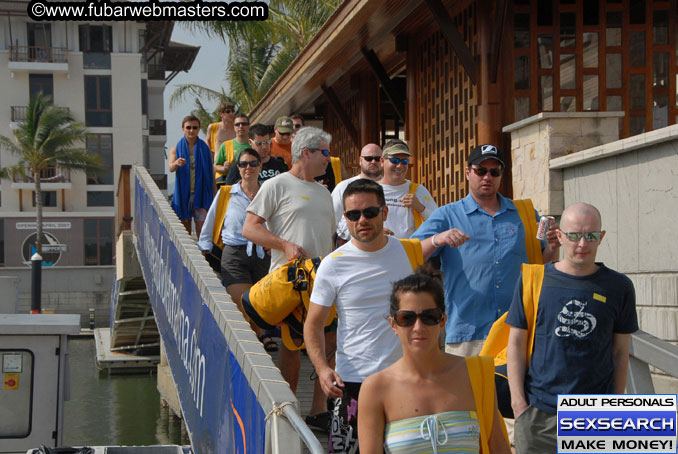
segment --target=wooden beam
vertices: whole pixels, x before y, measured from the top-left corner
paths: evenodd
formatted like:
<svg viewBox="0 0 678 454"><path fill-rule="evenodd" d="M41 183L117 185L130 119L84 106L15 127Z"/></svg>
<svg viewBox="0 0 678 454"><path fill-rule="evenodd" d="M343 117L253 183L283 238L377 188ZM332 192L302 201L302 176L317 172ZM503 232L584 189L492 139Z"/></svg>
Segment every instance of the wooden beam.
<svg viewBox="0 0 678 454"><path fill-rule="evenodd" d="M344 109L334 91L331 87L327 87L323 82L321 88L327 99L331 108L339 118L341 122L346 129L350 137L356 146L360 149L361 145L360 145L358 132L347 113Z"/></svg>
<svg viewBox="0 0 678 454"><path fill-rule="evenodd" d="M393 107L399 118L404 124L405 120L405 114L403 110L403 102L402 98L393 85L385 69L379 60L373 49L368 50L362 46L361 51L369 66L382 87L389 101Z"/></svg>
<svg viewBox="0 0 678 454"><path fill-rule="evenodd" d="M507 11L509 2L506 0L499 0L497 3L497 14L492 39L490 59L490 83L497 83L498 68L500 57L501 47L506 18L508 16Z"/></svg>
<svg viewBox="0 0 678 454"><path fill-rule="evenodd" d="M424 0L441 30L444 36L456 54L469 77L474 85L477 85L477 80L474 59L471 52L455 26L447 10L440 0Z"/></svg>

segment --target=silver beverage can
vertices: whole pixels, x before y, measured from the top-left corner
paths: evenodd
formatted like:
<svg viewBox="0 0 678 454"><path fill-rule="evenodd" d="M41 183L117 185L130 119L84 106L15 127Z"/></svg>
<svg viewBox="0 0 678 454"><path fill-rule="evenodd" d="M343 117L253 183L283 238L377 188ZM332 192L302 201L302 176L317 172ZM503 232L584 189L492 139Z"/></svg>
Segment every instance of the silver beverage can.
<svg viewBox="0 0 678 454"><path fill-rule="evenodd" d="M536 238L540 240L546 240L546 236L549 229L555 222L555 218L552 216L541 216L538 227Z"/></svg>

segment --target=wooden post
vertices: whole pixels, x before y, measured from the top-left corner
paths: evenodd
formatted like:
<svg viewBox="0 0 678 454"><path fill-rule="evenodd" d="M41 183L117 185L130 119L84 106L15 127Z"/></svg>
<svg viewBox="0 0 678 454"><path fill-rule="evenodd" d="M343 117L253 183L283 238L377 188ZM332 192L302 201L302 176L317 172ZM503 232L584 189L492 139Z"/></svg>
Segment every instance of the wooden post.
<svg viewBox="0 0 678 454"><path fill-rule="evenodd" d="M478 43L480 62L479 66L480 74L478 89L479 102L478 107L478 131L477 144L489 143L500 146L501 134L501 127L499 116L500 97L496 83L491 83L491 63L493 59L492 37L493 33L492 14L485 14L477 13L478 27ZM479 0L476 11L491 11L494 3L489 0Z"/></svg>

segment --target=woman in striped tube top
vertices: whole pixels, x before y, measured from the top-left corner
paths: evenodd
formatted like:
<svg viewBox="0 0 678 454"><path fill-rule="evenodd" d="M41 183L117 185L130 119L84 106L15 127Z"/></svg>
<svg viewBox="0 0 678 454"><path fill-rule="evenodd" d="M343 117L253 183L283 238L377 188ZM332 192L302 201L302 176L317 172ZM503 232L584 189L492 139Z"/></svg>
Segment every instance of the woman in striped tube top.
<svg viewBox="0 0 678 454"><path fill-rule="evenodd" d="M362 386L358 400L360 417L358 421L359 446L361 454L382 453L441 453L450 452L461 453L506 454L510 453L503 421L498 413L494 385L494 367L492 358L486 357L465 358L445 353L440 347L439 339L446 322L443 289L439 273L429 268L420 267L416 273L395 283L390 300L390 324L402 343L403 357L393 365L367 378Z"/></svg>

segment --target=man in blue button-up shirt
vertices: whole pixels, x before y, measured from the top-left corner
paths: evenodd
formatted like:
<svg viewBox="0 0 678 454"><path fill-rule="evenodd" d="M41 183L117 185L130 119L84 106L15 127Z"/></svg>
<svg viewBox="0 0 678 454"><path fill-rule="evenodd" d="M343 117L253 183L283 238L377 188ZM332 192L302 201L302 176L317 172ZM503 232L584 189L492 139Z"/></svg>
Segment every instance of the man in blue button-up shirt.
<svg viewBox="0 0 678 454"><path fill-rule="evenodd" d="M421 239L425 251L429 248L438 249L435 253L441 256L448 320L446 326L446 351L464 356L477 355L494 321L509 308L522 263L528 262L525 244L525 230L513 201L498 193L504 168L504 161L500 152L494 145L480 145L472 150L467 161L466 177L469 183L469 195L461 200L438 208L411 237ZM554 225L547 234L547 242L542 243L543 258L545 263L556 259L560 253ZM539 217L535 211L535 221Z"/></svg>

